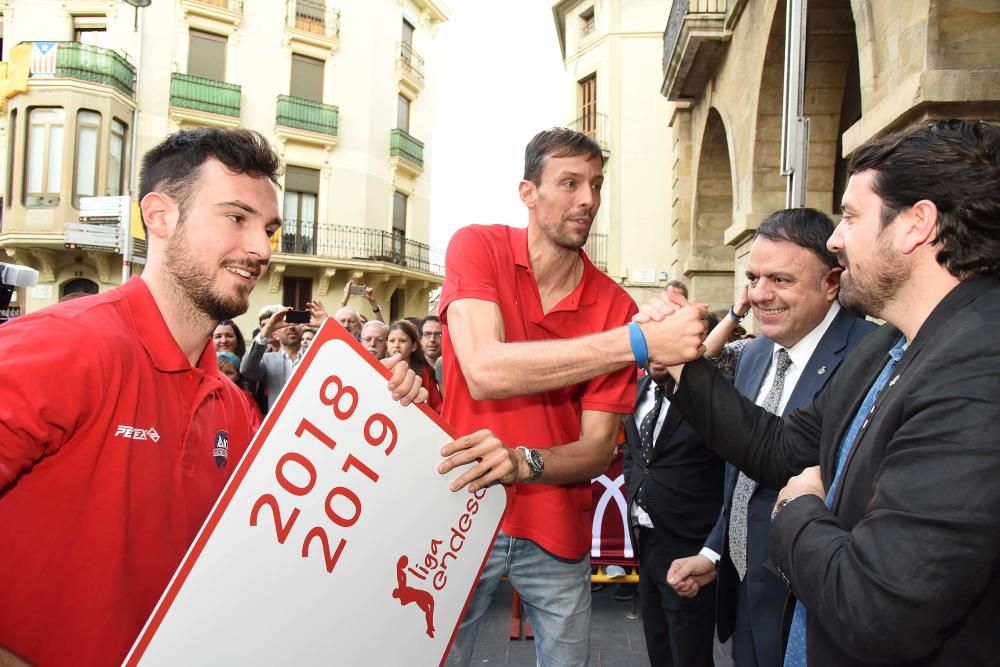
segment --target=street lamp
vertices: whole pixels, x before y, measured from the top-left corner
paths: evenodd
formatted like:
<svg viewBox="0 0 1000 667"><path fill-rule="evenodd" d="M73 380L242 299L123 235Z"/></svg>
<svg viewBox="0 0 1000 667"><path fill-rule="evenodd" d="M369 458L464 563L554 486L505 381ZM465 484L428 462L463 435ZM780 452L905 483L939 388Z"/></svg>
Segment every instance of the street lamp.
<svg viewBox="0 0 1000 667"><path fill-rule="evenodd" d="M124 0L126 4L134 6L134 31L136 35L135 54L135 107L132 120L130 148L130 194L134 197L136 193L137 139L137 130L140 98L139 93L142 40L141 17L140 9L150 6L152 0ZM131 226L131 219L123 235L122 285L128 280L130 271L130 260L132 249Z"/></svg>

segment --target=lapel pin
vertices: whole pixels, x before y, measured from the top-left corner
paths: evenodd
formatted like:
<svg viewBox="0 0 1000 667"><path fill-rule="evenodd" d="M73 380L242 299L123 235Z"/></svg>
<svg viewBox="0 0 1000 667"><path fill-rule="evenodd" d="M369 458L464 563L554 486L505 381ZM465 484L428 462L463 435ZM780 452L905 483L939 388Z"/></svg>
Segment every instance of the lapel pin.
<svg viewBox="0 0 1000 667"><path fill-rule="evenodd" d="M900 376L898 375L897 375L890 381L889 385L890 387L895 385L895 384L898 380Z"/></svg>
<svg viewBox="0 0 1000 667"><path fill-rule="evenodd" d="M817 371L818 376L819 375L821 375L825 374L826 370L826 366L821 366Z"/></svg>

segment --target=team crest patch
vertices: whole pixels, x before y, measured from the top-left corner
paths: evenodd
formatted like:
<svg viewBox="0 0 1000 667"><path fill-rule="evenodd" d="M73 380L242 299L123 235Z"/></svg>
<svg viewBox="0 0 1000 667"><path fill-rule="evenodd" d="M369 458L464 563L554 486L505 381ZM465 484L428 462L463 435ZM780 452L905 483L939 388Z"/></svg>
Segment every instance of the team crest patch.
<svg viewBox="0 0 1000 667"><path fill-rule="evenodd" d="M222 430L217 433L214 439L214 444L212 452L216 465L219 470L223 470L227 467L228 459L229 437L227 431Z"/></svg>

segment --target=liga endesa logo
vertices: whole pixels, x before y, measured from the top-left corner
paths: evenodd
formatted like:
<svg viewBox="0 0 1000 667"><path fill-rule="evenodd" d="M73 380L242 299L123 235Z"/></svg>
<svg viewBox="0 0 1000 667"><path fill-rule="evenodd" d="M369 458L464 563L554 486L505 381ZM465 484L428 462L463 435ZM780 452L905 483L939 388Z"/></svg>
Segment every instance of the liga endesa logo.
<svg viewBox="0 0 1000 667"><path fill-rule="evenodd" d="M417 608L423 612L426 625L426 633L430 638L434 638L434 609L435 603L433 591L442 591L448 584L448 566L460 558L466 537L473 524L473 517L479 512L479 501L485 496L486 490L480 489L473 493L466 503L466 512L460 515L448 533L440 539L432 538L426 551L420 558L411 559L405 554L399 557L396 567L397 586L392 592L392 597L399 600L401 605L415 604ZM411 577L426 583L424 588L417 588L407 583L415 583Z"/></svg>

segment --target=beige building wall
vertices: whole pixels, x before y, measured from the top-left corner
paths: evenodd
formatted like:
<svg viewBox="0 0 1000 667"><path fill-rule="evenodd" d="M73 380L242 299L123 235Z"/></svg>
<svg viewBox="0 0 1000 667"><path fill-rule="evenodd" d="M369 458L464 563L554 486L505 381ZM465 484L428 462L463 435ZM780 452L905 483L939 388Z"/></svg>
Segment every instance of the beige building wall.
<svg viewBox="0 0 1000 667"><path fill-rule="evenodd" d="M310 280L312 297L322 299L332 313L339 305L347 279L373 286L387 318L392 305L396 316L426 314L428 293L441 283L440 258L428 250L432 98L434 94L437 27L448 18L448 10L439 0L326 0L267 0L158 0L140 11L141 37L133 29L136 11L121 0L2 0L5 61L19 42L74 40L74 22L81 17L106 27L103 45L139 65L138 90L134 96L71 76L29 77L25 91L8 93L0 138L4 169L13 164L12 179L2 178L5 206L0 242L8 260L43 268L42 281L52 289L27 290L19 304L24 313L55 302L67 278L90 277L104 291L120 282L121 255L63 250L63 224L79 217L67 192L57 207L26 206L17 186L8 194L8 182L23 183L24 113L34 105L63 106L67 116L62 168L64 189L73 179L75 127L69 119L80 105L100 111L106 127L112 114L133 127L132 111L138 108L136 148L140 156L177 128L203 125L242 126L264 133L286 164L318 171L316 253L299 244L277 249L271 267L252 294L249 314L238 321L246 333L256 327L255 311L266 304L286 302L285 278ZM171 100L171 76L187 74L192 29L225 37L225 82L240 86L239 115L205 112ZM324 61L322 104L338 108L336 130L315 131L287 126L278 113L278 96L290 94L292 61L295 54ZM405 239L424 246L399 246L357 234L357 251L329 250L335 239L356 238L341 228L362 228L388 234L393 229L394 194L406 194ZM402 156L391 145L400 93L410 101L409 136L424 144L422 150ZM13 109L19 112L13 156L4 146ZM412 52L401 50L404 20L412 24ZM367 302L355 296L351 303L370 318ZM301 22L300 13L319 17Z"/></svg>
<svg viewBox="0 0 1000 667"><path fill-rule="evenodd" d="M662 94L674 104L666 116L673 130L672 166L675 266L691 283L693 297L718 308L730 306L740 283L753 232L766 215L785 206L786 179L780 174L781 117L785 27L785 0L674 0L664 35ZM869 138L929 118L961 117L1000 120L1000 52L994 43L1000 31L1000 4L978 0L809 0L806 44L805 114L810 120L807 203L838 219L840 196L846 183L845 162L851 151Z"/></svg>
<svg viewBox="0 0 1000 667"><path fill-rule="evenodd" d="M606 160L602 203L587 250L595 261L603 258L606 271L641 303L658 293L665 282L676 277L671 271L672 240L670 222L670 129L664 120L670 105L656 92L661 76L658 60L662 53L662 28L668 11L662 2L643 0L624 3L611 0L561 0L553 3L553 14L563 53L566 72L566 125L592 134L605 150ZM588 121L580 81L596 75L596 108Z"/></svg>

